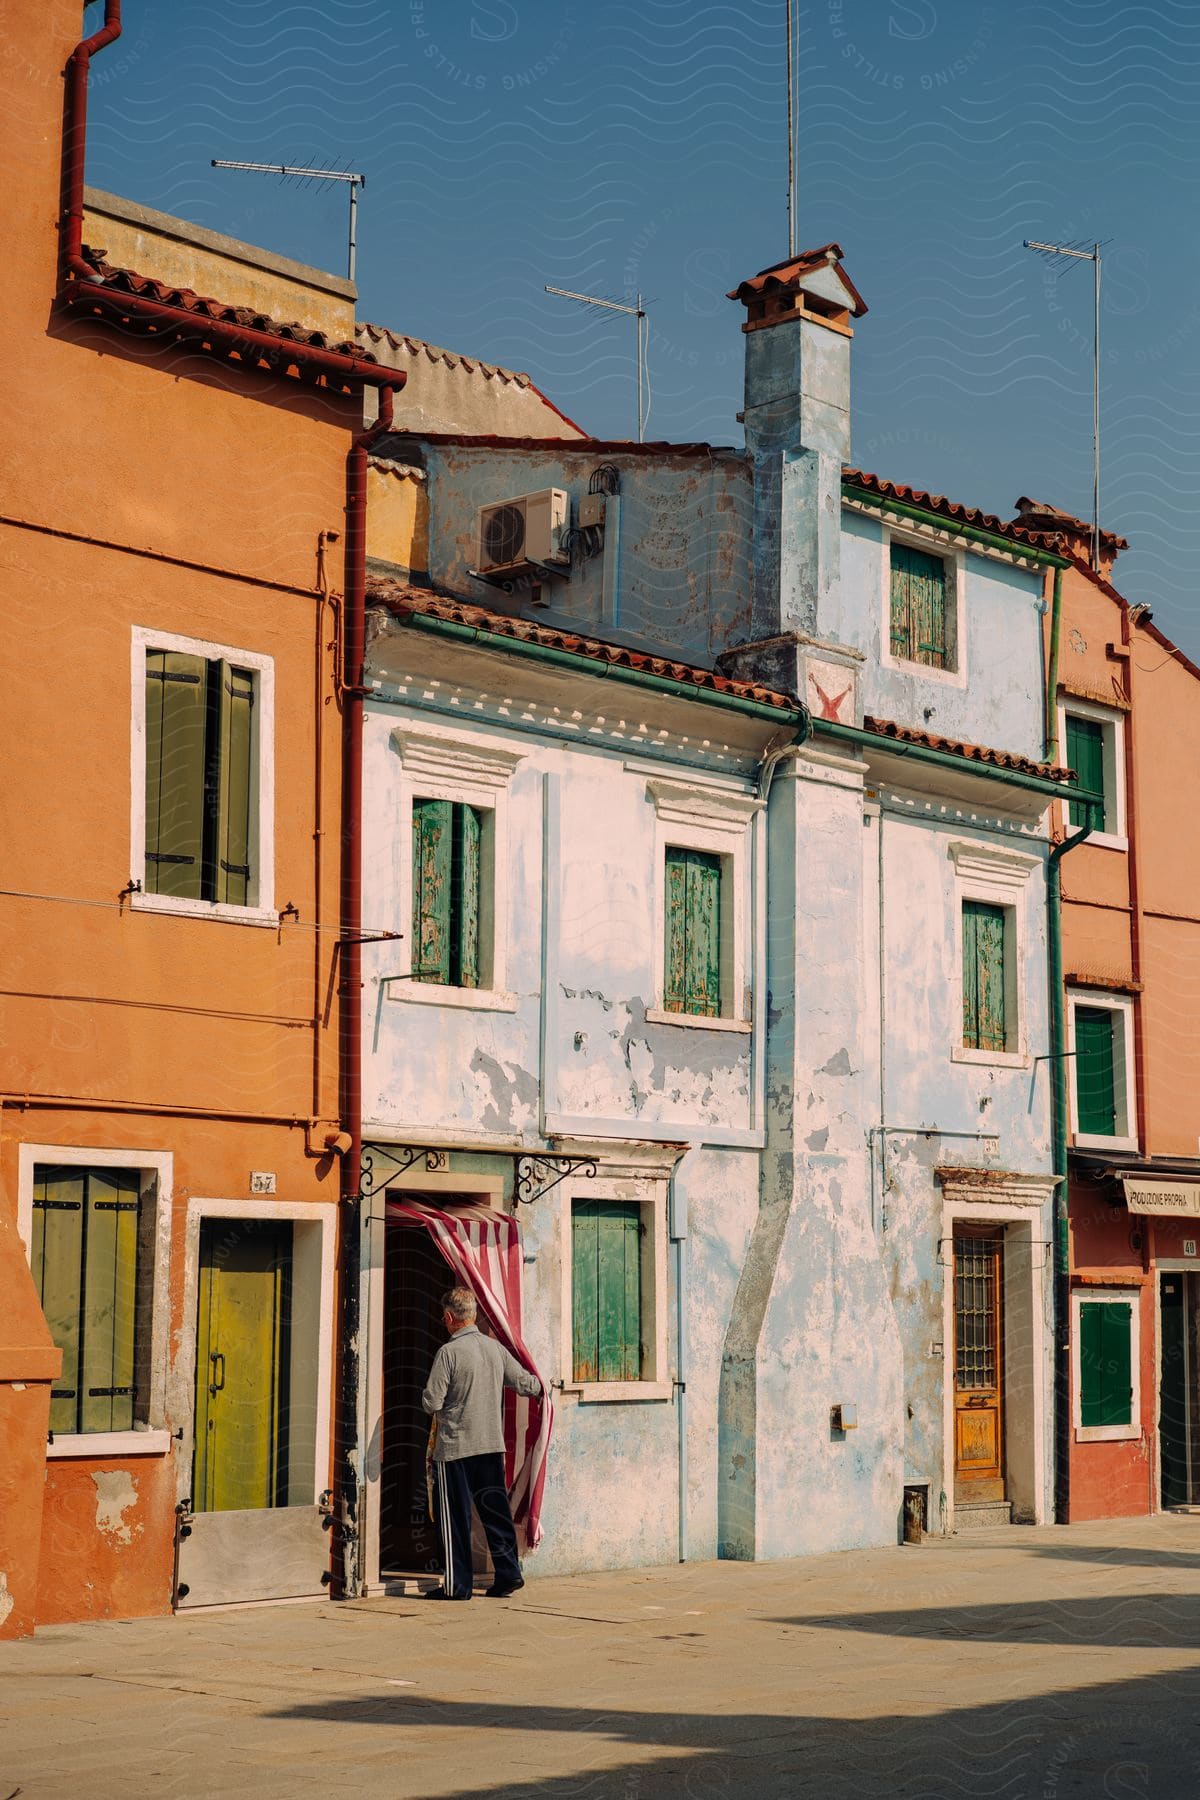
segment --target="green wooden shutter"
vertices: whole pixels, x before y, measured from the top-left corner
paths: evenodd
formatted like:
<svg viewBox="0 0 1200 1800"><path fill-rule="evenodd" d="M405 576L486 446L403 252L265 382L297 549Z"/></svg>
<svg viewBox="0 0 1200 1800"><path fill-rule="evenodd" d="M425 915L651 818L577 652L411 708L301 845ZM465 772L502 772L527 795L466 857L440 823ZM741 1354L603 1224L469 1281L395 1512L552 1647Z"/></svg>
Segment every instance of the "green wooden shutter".
<svg viewBox="0 0 1200 1800"><path fill-rule="evenodd" d="M947 663L946 620L946 564L941 558L902 544L894 543L890 546L890 633L892 654L899 659L941 668Z"/></svg>
<svg viewBox="0 0 1200 1800"><path fill-rule="evenodd" d="M134 1414L134 1379L139 1179L136 1172L93 1170L88 1172L82 1312L83 1344L79 1428L85 1432L132 1429Z"/></svg>
<svg viewBox="0 0 1200 1800"><path fill-rule="evenodd" d="M1112 1010L1077 1006L1074 1014L1075 1036L1075 1064L1078 1130L1081 1134L1105 1137L1116 1137L1115 1029L1118 1017Z"/></svg>
<svg viewBox="0 0 1200 1800"><path fill-rule="evenodd" d="M1096 720L1078 717L1068 713L1066 717L1066 749L1068 766L1076 772L1081 787L1099 793L1104 793L1104 726ZM1072 826L1081 827L1086 823L1086 809L1082 803L1071 801L1069 805L1069 821ZM1097 827L1103 829L1103 820Z"/></svg>
<svg viewBox="0 0 1200 1800"><path fill-rule="evenodd" d="M721 947L721 857L675 847L667 850L666 879L666 934L664 991L664 1010L703 1016L721 1015L720 951Z"/></svg>
<svg viewBox="0 0 1200 1800"><path fill-rule="evenodd" d="M420 799L413 802L413 884L412 971L414 979L444 984L450 982L452 867L452 805L448 801Z"/></svg>
<svg viewBox="0 0 1200 1800"><path fill-rule="evenodd" d="M214 901L247 906L252 896L251 831L253 807L252 724L255 685L253 674L222 661L209 665L210 705L209 792L212 802L208 877Z"/></svg>
<svg viewBox="0 0 1200 1800"><path fill-rule="evenodd" d="M452 815L452 875L451 890L452 916L450 980L454 985L476 989L480 984L481 845L482 813L470 805L455 803Z"/></svg>
<svg viewBox="0 0 1200 1800"><path fill-rule="evenodd" d="M51 1337L63 1354L62 1370L51 1392L49 1427L53 1432L70 1433L78 1430L81 1381L80 1358L81 1349L80 1310L86 1176L83 1170L38 1167L35 1171L31 1256L32 1272Z"/></svg>
<svg viewBox="0 0 1200 1800"><path fill-rule="evenodd" d="M637 1203L580 1201L572 1208L572 1266L573 1378L584 1381L625 1381L641 1379L641 1210Z"/></svg>
<svg viewBox="0 0 1200 1800"><path fill-rule="evenodd" d="M1005 988L1005 913L1004 908L969 900L963 903L962 937L963 941L963 1041L966 1048L1005 1051L1008 1047Z"/></svg>
<svg viewBox="0 0 1200 1800"><path fill-rule="evenodd" d="M1080 1423L1084 1427L1132 1424L1132 1303L1083 1301L1079 1307Z"/></svg>
<svg viewBox="0 0 1200 1800"><path fill-rule="evenodd" d="M147 651L145 695L146 727L146 865L144 881L146 892L186 898L201 898L205 781L206 699L206 662L200 657L153 649Z"/></svg>

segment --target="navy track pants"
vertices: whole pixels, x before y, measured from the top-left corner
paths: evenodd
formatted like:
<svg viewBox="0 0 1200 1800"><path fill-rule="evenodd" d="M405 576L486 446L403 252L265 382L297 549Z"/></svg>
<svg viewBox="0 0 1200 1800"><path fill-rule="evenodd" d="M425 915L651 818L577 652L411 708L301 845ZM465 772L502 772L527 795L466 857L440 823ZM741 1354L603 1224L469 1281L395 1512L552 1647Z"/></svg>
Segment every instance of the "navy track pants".
<svg viewBox="0 0 1200 1800"><path fill-rule="evenodd" d="M494 1452L434 1463L436 1506L445 1559L444 1587L453 1599L470 1599L473 1589L471 1534L471 1511L474 1504L486 1536L498 1586L511 1586L521 1581L516 1535L505 1485L503 1453Z"/></svg>

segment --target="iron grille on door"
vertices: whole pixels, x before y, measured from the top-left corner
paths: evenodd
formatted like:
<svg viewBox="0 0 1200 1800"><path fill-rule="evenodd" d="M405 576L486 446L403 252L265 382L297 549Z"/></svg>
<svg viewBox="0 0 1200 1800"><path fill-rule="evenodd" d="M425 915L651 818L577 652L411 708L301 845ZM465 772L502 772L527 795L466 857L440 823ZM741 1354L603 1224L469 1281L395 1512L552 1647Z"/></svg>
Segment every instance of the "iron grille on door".
<svg viewBox="0 0 1200 1800"><path fill-rule="evenodd" d="M956 1386L960 1389L993 1389L997 1384L997 1336L998 1300L997 1287L1001 1241L998 1237L963 1236L955 1238Z"/></svg>

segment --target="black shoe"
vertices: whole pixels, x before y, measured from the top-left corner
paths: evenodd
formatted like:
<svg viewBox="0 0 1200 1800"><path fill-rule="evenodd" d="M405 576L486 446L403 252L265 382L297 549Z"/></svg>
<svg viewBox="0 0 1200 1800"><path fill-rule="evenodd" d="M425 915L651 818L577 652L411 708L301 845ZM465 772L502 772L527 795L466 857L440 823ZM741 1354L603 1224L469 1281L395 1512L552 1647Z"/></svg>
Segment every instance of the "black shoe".
<svg viewBox="0 0 1200 1800"><path fill-rule="evenodd" d="M426 1600L436 1600L440 1601L451 1600L470 1600L471 1594L460 1596L447 1593L443 1586L424 1592L421 1597Z"/></svg>
<svg viewBox="0 0 1200 1800"><path fill-rule="evenodd" d="M518 1578L517 1582L510 1584L504 1584L496 1583L486 1590L487 1597L504 1598L509 1597L524 1587L524 1579Z"/></svg>

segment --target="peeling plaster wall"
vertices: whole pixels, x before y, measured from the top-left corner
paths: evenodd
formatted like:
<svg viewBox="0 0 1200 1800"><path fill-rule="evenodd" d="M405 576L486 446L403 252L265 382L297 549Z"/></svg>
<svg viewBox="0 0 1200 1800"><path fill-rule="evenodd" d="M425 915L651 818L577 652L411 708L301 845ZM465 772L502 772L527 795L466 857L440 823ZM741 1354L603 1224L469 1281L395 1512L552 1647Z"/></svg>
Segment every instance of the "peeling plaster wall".
<svg viewBox="0 0 1200 1800"><path fill-rule="evenodd" d="M396 438L380 449L411 461L417 446L427 467L430 523L429 570L433 580L483 605L506 604L498 590L469 576L478 563L478 508L554 486L570 492L574 518L593 469L609 461L620 471L619 592L606 587L603 553L543 589L544 617L603 635L614 628L659 646L671 655L704 663L749 631L751 500L749 462L739 452L715 449L708 455L667 451L653 457L593 449L582 452L489 445L474 447Z"/></svg>
<svg viewBox="0 0 1200 1800"><path fill-rule="evenodd" d="M148 1616L170 1613L175 1484L170 1458L147 1458L120 1467L96 1468L94 1461L50 1461L46 1475L47 1502L43 1536L38 1614L38 1624Z"/></svg>

